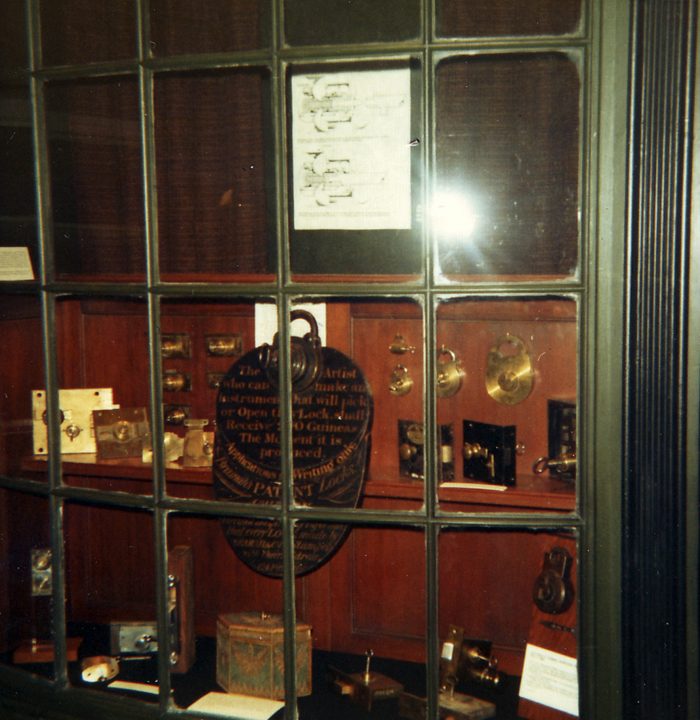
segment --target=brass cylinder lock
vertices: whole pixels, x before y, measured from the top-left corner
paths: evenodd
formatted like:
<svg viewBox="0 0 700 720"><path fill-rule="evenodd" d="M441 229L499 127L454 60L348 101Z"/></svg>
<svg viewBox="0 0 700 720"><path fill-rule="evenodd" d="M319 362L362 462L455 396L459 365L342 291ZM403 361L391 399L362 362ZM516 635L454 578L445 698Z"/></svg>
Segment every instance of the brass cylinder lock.
<svg viewBox="0 0 700 720"><path fill-rule="evenodd" d="M575 472L576 466L576 455L572 453L568 453L552 458L546 456L538 458L533 465L533 472L538 475L543 473L548 470L556 474Z"/></svg>
<svg viewBox="0 0 700 720"><path fill-rule="evenodd" d="M443 398L450 397L456 394L461 387L464 376L464 371L461 366L461 362L456 357L455 353L443 344L440 349L437 361L437 383L436 392L438 396Z"/></svg>

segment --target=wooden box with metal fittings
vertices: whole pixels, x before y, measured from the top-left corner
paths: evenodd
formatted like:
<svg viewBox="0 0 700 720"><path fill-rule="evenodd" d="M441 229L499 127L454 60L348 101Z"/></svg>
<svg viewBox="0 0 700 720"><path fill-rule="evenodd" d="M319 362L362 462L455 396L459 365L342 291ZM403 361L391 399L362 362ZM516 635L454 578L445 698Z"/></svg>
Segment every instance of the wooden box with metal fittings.
<svg viewBox="0 0 700 720"><path fill-rule="evenodd" d="M220 615L217 620L216 679L218 685L228 692L273 699L283 699L285 695L284 686L284 631L282 615L264 613L245 612ZM308 624L296 623L296 684L298 696L310 695L312 690L312 630Z"/></svg>

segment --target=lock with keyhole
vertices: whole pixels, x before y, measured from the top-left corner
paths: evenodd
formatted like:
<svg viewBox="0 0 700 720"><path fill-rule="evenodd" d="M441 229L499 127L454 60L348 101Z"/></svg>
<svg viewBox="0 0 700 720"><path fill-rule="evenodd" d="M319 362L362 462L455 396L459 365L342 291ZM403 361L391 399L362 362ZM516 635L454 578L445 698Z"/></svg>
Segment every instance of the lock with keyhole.
<svg viewBox="0 0 700 720"><path fill-rule="evenodd" d="M516 474L516 456L519 451L516 441L516 429L514 425L504 426L467 420L463 420L463 442L462 446L463 464L463 474L465 478L482 482L506 485L514 485Z"/></svg>
<svg viewBox="0 0 700 720"><path fill-rule="evenodd" d="M456 357L455 353L444 345L442 345L438 356L437 363L436 393L439 397L444 398L451 397L457 393L461 387L464 376L464 371L461 366L461 362Z"/></svg>
<svg viewBox="0 0 700 720"><path fill-rule="evenodd" d="M570 578L570 573L573 559L569 552L564 548L556 546L550 551L545 553L542 570L535 582L533 589L533 600L538 609L545 613L552 614L559 614L565 612L572 604L574 593Z"/></svg>

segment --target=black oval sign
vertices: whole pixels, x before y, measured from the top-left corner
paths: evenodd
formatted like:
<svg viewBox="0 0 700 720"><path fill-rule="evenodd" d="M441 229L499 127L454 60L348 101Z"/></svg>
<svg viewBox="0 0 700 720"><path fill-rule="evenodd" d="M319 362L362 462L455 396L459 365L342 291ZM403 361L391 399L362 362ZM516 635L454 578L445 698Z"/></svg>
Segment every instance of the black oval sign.
<svg viewBox="0 0 700 720"><path fill-rule="evenodd" d="M366 467L372 416L371 391L361 371L346 355L332 348L322 348L323 369L315 383L302 393L292 393L292 414L293 493L296 504L309 506L354 507L358 504ZM277 389L271 385L258 348L238 359L220 383L216 411L216 431L213 470L215 492L218 498L247 503L274 504L281 501L281 463L279 401ZM282 577L282 542L280 525L276 521L254 518L233 518L222 521L227 540L238 556L257 572L274 577ZM346 525L312 522L298 522L295 527L295 573L299 575L316 568L339 546L347 531Z"/></svg>

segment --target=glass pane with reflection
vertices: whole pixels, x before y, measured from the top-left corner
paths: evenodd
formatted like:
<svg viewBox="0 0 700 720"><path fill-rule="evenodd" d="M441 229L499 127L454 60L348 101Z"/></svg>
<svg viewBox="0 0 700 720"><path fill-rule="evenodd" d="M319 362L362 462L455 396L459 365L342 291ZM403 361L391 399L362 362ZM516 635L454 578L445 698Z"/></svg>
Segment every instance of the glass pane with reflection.
<svg viewBox="0 0 700 720"><path fill-rule="evenodd" d="M364 62L331 65L295 66L288 77L290 173L288 179L290 186L290 247L292 272L297 279L324 280L340 275L344 281L406 280L415 279L422 271L421 213L419 209L421 190L421 101L420 68L416 62Z"/></svg>
<svg viewBox="0 0 700 720"><path fill-rule="evenodd" d="M250 519L231 517L180 516L170 517L168 525L168 566L171 587L169 605L174 623L170 639L172 684L175 702L179 707L205 712L206 704L213 701L210 693L237 693L272 700L284 699L284 692L280 662L283 653L280 620L284 605L281 580L256 571L247 554L254 543L265 542L259 534L251 533L244 536L237 532L238 522L250 526ZM241 544L243 539L250 542L245 546ZM269 535L282 535L271 531Z"/></svg>
<svg viewBox="0 0 700 720"><path fill-rule="evenodd" d="M66 574L66 611L69 635L81 638L80 661L70 668L69 676L72 683L80 687L97 689L111 695L135 691L143 701L157 702L157 681L158 643L155 574L154 529L152 515L146 511L72 503L64 507L65 570Z"/></svg>
<svg viewBox="0 0 700 720"><path fill-rule="evenodd" d="M581 19L581 0L536 0L525 3L509 0L472 0L465 2L458 0L440 0L438 4L437 17L438 35L445 37L476 37L510 35L518 36L527 35L556 35L572 33L577 30Z"/></svg>
<svg viewBox="0 0 700 720"><path fill-rule="evenodd" d="M158 220L161 273L165 279L192 279L193 275L206 280L251 279L271 280L274 275L274 168L269 155L273 142L268 102L269 76L267 70L248 68L244 69L193 73L159 74L155 79L156 170L158 193Z"/></svg>
<svg viewBox="0 0 700 720"><path fill-rule="evenodd" d="M414 508L420 508L423 501L427 458L424 441L423 404L423 313L420 303L410 298L383 299L335 298L326 300L315 297L309 300L301 299L293 305L292 352L294 496L299 505L351 508L364 503L371 497L394 496L411 502Z"/></svg>
<svg viewBox="0 0 700 720"><path fill-rule="evenodd" d="M305 554L298 537L297 568L300 572L297 582L297 602L302 630L311 627L313 635L313 674L320 681L313 685L313 694L303 693L298 706L307 717L351 717L359 719L374 717L397 717L402 691L424 695L426 651L425 634L426 592L425 581L425 537L421 529L398 526L365 526L354 524L350 527L328 523L325 532L330 535L338 528L345 528L344 541L329 559L304 574ZM303 666L297 655L298 672L303 678ZM375 508L381 505L380 501L371 505Z"/></svg>
<svg viewBox="0 0 700 720"><path fill-rule="evenodd" d="M146 494L152 493L151 466L147 453L151 446L151 427L150 420L147 304L143 298L84 297L67 295L56 301L56 320L61 446L64 481L69 484Z"/></svg>
<svg viewBox="0 0 700 720"><path fill-rule="evenodd" d="M139 279L144 277L145 269L143 196L141 138L138 84L136 77L125 76L54 82L46 86L46 104L53 215L55 266L57 276L71 278Z"/></svg>
<svg viewBox="0 0 700 720"><path fill-rule="evenodd" d="M576 60L562 53L540 53L457 57L441 62L437 68L436 119L437 177L429 214L432 232L437 242L439 272L450 278L510 278L567 277L575 274L578 260L580 196L579 182L580 80Z"/></svg>
<svg viewBox="0 0 700 720"><path fill-rule="evenodd" d="M454 299L442 302L437 311L438 344L437 371L444 383L438 382L437 415L440 423L450 423L455 429L455 472L453 481L441 482L438 493L442 509L453 511L512 511L572 512L576 498L577 321L576 302L568 298L474 300ZM453 392L444 392L450 378L454 379Z"/></svg>
<svg viewBox="0 0 700 720"><path fill-rule="evenodd" d="M392 3L377 3L372 0L356 0L350 3L343 0L284 0L285 36L287 43L291 45L333 44L400 41L414 38L418 35L420 27L420 3L416 0L404 0Z"/></svg>
<svg viewBox="0 0 700 720"><path fill-rule="evenodd" d="M235 326L239 328L240 342L237 350L221 361L229 366L220 380L215 396L215 428L213 458L214 496L224 501L253 505L278 505L282 498L280 435L280 407L278 374L279 358L272 341L277 329L277 310L275 304L261 300L254 304L247 304L239 319L222 316L221 321L228 329L227 336Z"/></svg>
<svg viewBox="0 0 700 720"><path fill-rule="evenodd" d="M0 588L0 616L4 619L0 626L0 662L18 667L32 673L49 677L53 676L54 649L52 621L53 599L53 563L50 536L49 504L46 498L7 489L0 489ZM77 642L68 639L69 653L75 655Z"/></svg>
<svg viewBox="0 0 700 720"><path fill-rule="evenodd" d="M12 476L22 476L38 479L46 479L47 428L44 403L36 405L34 401L36 391L42 391L45 387L43 355L40 350L42 333L41 324L41 306L39 297L32 294L2 294L0 298L0 331L7 348L12 348L11 352L3 353L0 359L0 374L3 386L3 401L0 405L0 474ZM35 464L32 460L33 455L43 456L44 462Z"/></svg>
<svg viewBox="0 0 700 720"><path fill-rule="evenodd" d="M215 431L220 431L215 444L221 451L215 470L217 492L240 499L234 488L242 489L234 479L242 469L226 448L234 454L257 450L262 442L260 428L263 422L259 413L267 406L250 399L262 397L260 390L240 388L260 381L261 376L240 375L240 368L256 360L256 315L262 314L261 306L270 310L271 322L276 323L274 303L204 301L164 299L160 308L162 383L165 425L165 452L167 488L170 495L208 499L213 498L211 485L215 442ZM273 425L267 432L277 432L277 420L269 417ZM236 451L229 445L236 442Z"/></svg>
<svg viewBox="0 0 700 720"><path fill-rule="evenodd" d="M227 52L257 49L268 44L270 1L265 0L209 0L205 3L188 0L152 0L150 7L151 54L158 57L177 54Z"/></svg>
<svg viewBox="0 0 700 720"><path fill-rule="evenodd" d="M575 531L566 529L535 532L519 530L474 531L444 527L439 536L439 575L438 630L440 639L439 688L438 701L441 707L453 711L470 705L496 717L515 717L533 719L544 717L562 718L578 714L577 631L577 569L578 543Z"/></svg>
<svg viewBox="0 0 700 720"><path fill-rule="evenodd" d="M41 0L40 11L42 34L42 52L44 65L75 64L135 58L137 53L136 4L125 0L107 3L96 3L91 0L64 0L58 3L51 0Z"/></svg>

